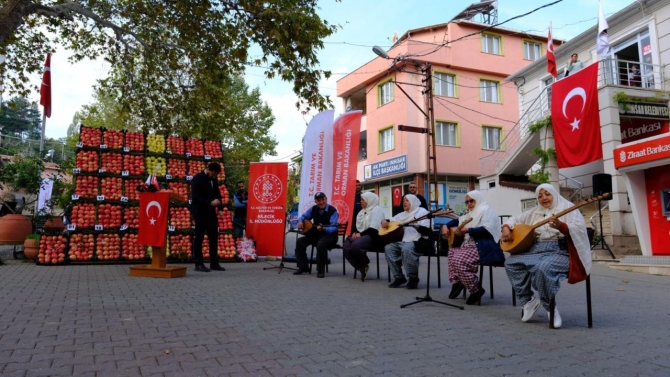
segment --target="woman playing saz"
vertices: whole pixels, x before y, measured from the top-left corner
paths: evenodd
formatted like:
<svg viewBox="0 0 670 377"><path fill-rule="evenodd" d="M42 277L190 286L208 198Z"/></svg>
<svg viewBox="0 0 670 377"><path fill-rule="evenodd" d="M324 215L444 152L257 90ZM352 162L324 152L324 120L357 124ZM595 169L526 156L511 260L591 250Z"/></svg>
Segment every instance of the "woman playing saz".
<svg viewBox="0 0 670 377"><path fill-rule="evenodd" d="M522 313L522 322L528 322L541 305L549 312L551 299L555 297L560 287L560 281L567 278L569 283L575 283L586 278L591 268L591 252L584 219L580 211L572 211L535 229L536 242L528 251L510 256L505 262L506 272L515 292L523 306ZM511 242L512 232L516 224L524 224L533 225L571 207L572 203L562 197L552 185L542 183L536 190L538 206L517 216L509 218L502 227L502 242ZM555 308L554 327L560 328L563 321ZM539 299L533 295L533 289L539 293ZM568 248L573 251L570 258Z"/></svg>

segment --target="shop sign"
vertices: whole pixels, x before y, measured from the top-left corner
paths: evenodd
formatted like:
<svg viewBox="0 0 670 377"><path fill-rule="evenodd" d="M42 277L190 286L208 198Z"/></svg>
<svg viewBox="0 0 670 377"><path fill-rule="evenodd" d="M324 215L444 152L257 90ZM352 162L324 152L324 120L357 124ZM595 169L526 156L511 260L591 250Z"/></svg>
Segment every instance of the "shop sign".
<svg viewBox="0 0 670 377"><path fill-rule="evenodd" d="M620 126L622 143L628 143L658 135L669 132L668 120L657 120L637 118L622 117Z"/></svg>
<svg viewBox="0 0 670 377"><path fill-rule="evenodd" d="M670 135L666 134L647 140L636 142L632 144L623 144L614 149L613 154L614 156L615 168L619 168L666 158L670 158Z"/></svg>
<svg viewBox="0 0 670 377"><path fill-rule="evenodd" d="M623 116L640 117L660 119L670 119L670 112L666 104L639 103L635 102L623 102L620 107L619 113Z"/></svg>
<svg viewBox="0 0 670 377"><path fill-rule="evenodd" d="M364 179L367 180L373 179L384 176L405 172L407 171L407 155L403 155L398 157L374 163L370 165L364 165Z"/></svg>

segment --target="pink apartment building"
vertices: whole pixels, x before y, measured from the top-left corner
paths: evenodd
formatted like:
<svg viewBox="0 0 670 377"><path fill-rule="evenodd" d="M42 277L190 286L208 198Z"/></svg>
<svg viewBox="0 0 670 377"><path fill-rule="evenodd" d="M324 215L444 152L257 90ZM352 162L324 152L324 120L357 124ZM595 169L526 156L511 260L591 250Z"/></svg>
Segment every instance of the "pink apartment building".
<svg viewBox="0 0 670 377"><path fill-rule="evenodd" d="M389 60L377 57L338 81L336 91L348 109L364 111L361 125L358 178L366 191L374 189L379 195L381 203L388 215L412 180L419 184L419 191L428 199L425 175L427 168L427 145L425 135L398 131L398 125L426 127L425 116L409 97L420 107L424 107L423 84L424 75L411 63L405 64L401 70L391 69L396 57L430 63L433 71L435 133L438 180L438 193L430 193L440 207L449 206L459 212L465 209L464 200L466 192L477 187L480 170L480 157L488 155L499 146L506 133L517 122L519 112L517 87L514 82L505 82L506 77L546 54L547 37L503 28L492 28L488 25L467 20L453 20L447 23L409 30L388 50ZM556 47L562 41L554 40ZM406 93L399 89L397 82Z"/></svg>

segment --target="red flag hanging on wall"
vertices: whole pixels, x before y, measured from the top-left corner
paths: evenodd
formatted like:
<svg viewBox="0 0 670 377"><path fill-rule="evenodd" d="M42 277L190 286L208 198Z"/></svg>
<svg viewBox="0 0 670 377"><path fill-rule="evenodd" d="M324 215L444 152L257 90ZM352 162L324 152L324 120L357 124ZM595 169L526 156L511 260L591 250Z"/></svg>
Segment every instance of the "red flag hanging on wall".
<svg viewBox="0 0 670 377"><path fill-rule="evenodd" d="M44 113L47 118L51 116L52 103L51 98L51 86L50 63L50 54L47 54L44 70L43 77L40 90L40 103L44 108Z"/></svg>
<svg viewBox="0 0 670 377"><path fill-rule="evenodd" d="M576 73L553 84L552 91L551 117L554 134L558 168L564 168L582 165L603 158L601 138L597 86L598 64L594 63Z"/></svg>
<svg viewBox="0 0 670 377"><path fill-rule="evenodd" d="M553 40L552 36L551 23L550 25L548 35L547 54L546 52L547 62L547 72L551 74L553 77L557 77L557 70L555 57L554 52Z"/></svg>
<svg viewBox="0 0 670 377"><path fill-rule="evenodd" d="M137 240L138 244L149 246L161 247L165 245L167 227L169 204L169 192L144 192L140 194L139 217L139 228Z"/></svg>

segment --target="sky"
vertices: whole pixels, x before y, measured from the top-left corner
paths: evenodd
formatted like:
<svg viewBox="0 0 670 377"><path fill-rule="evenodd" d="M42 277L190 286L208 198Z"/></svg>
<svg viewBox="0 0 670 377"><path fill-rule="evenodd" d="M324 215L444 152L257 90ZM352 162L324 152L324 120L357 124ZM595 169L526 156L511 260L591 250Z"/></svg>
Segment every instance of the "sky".
<svg viewBox="0 0 670 377"><path fill-rule="evenodd" d="M321 69L329 70L334 74L328 79L323 79L320 85L321 94L330 96L337 114L342 112L342 100L336 97L336 81L376 57L371 46L378 45L386 49L392 45L391 39L395 32L400 36L409 30L447 22L476 0L426 0L422 1L380 0L320 0L318 13L324 20L342 26L335 34L324 40L324 48L318 52ZM88 60L73 64L68 63L68 51L58 50L52 57L51 67L52 85L52 116L46 120L46 137L58 138L64 137L76 111L93 102L93 85L98 80L106 77L109 67L105 62ZM297 98L291 88L291 84L277 79L269 80L265 79L262 68L248 67L244 78L251 88L260 87L262 98L272 109L275 121L270 133L278 140L277 156L266 156L264 161L287 161L302 149L301 141L306 127L313 114L302 115L295 105ZM598 14L598 0L564 0L524 17L505 22L504 27L546 36L550 21L554 39L568 40L597 24ZM503 22L557 0L498 0L498 23ZM607 18L633 2L628 0L602 0L603 11ZM35 93L31 99L39 102L39 94ZM41 82L41 75L33 80ZM304 131L296 133L296 128Z"/></svg>

